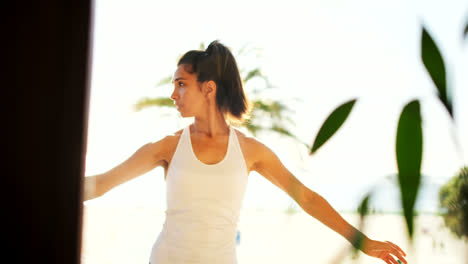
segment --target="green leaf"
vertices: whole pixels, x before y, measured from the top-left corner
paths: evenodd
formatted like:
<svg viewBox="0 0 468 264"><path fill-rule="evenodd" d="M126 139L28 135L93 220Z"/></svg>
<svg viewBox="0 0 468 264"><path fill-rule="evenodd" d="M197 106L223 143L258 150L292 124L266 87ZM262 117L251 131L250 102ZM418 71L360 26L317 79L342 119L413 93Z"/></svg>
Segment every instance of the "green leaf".
<svg viewBox="0 0 468 264"><path fill-rule="evenodd" d="M358 226L358 231L354 236L351 241L350 241L353 246L352 250L353 256L353 258L356 258L359 252L359 250L362 250L364 236L363 235L359 230L360 230L364 229L365 221L366 216L369 214L369 203L372 195L372 191L370 191L363 199L359 205L357 210L360 216L360 218Z"/></svg>
<svg viewBox="0 0 468 264"><path fill-rule="evenodd" d="M255 113L260 112L258 111L262 112L272 118L279 120L286 118L284 114L285 111L290 111L290 109L284 104L278 101L262 100L260 99L256 99L252 101L253 105L253 109Z"/></svg>
<svg viewBox="0 0 468 264"><path fill-rule="evenodd" d="M245 125L247 129L250 133L252 133L253 136L256 136L258 132L259 131L263 129L262 127L253 123L252 122L250 119L249 121L245 123Z"/></svg>
<svg viewBox="0 0 468 264"><path fill-rule="evenodd" d="M421 57L424 65L438 90L438 96L441 101L444 105L452 118L453 118L453 109L450 94L447 88L446 73L445 65L439 49L426 29L423 27L421 43Z"/></svg>
<svg viewBox="0 0 468 264"><path fill-rule="evenodd" d="M259 68L256 68L248 72L245 78L243 79L244 83L246 83L251 79L255 77L262 77L262 74Z"/></svg>
<svg viewBox="0 0 468 264"><path fill-rule="evenodd" d="M138 101L134 106L136 111L139 111L145 108L158 106L156 107L175 107L174 103L172 99L167 97L160 97L158 98L143 98Z"/></svg>
<svg viewBox="0 0 468 264"><path fill-rule="evenodd" d="M402 205L410 239L412 239L414 228L413 220L414 214L414 207L416 202L417 196L421 181L421 166L423 146L423 140L422 121L420 109L420 104L418 100L413 100L406 105L402 111L399 120L396 139L396 155L398 170L398 180L400 189Z"/></svg>
<svg viewBox="0 0 468 264"><path fill-rule="evenodd" d="M279 125L275 124L273 126L272 124L271 130L276 132L282 135L290 137L296 139L296 138L290 131L283 127Z"/></svg>
<svg viewBox="0 0 468 264"><path fill-rule="evenodd" d="M468 22L465 26L464 33L464 34L465 39L468 35Z"/></svg>
<svg viewBox="0 0 468 264"><path fill-rule="evenodd" d="M164 78L163 78L156 84L156 88L157 87L164 85L169 84L172 82L172 78L174 78L170 75L171 76L168 76Z"/></svg>
<svg viewBox="0 0 468 264"><path fill-rule="evenodd" d="M368 193L363 199L358 207L358 209L357 210L360 216L361 217L365 217L369 212L369 202L371 197L371 193Z"/></svg>
<svg viewBox="0 0 468 264"><path fill-rule="evenodd" d="M468 166L464 166L447 182L439 189L439 204L443 219L446 226L454 234L460 239L468 239Z"/></svg>
<svg viewBox="0 0 468 264"><path fill-rule="evenodd" d="M351 111L357 99L353 99L343 104L337 108L330 114L326 120L322 125L314 141L313 146L310 151L310 155L314 154L325 142L333 136L336 131L340 128L347 118Z"/></svg>

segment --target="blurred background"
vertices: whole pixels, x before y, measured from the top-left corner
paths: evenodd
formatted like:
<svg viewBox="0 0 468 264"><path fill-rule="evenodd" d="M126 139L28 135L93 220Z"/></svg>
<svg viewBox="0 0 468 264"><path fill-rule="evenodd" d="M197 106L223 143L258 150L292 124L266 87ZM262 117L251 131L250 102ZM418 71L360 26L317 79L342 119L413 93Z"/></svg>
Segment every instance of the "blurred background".
<svg viewBox="0 0 468 264"><path fill-rule="evenodd" d="M136 104L146 97L154 98L171 96L172 86L160 82L175 71L178 57L187 51L205 46L215 39L230 47L244 76L250 72L257 74L245 83L247 95L268 102L275 101L287 106L281 124L295 136L289 137L268 129L260 131L254 135L244 127L238 129L257 138L271 148L289 169L307 186L323 196L352 223L357 224L358 217L355 212L360 202L369 190L376 191L370 207L374 213L366 221L365 233L374 239L389 240L409 248L400 207L399 192L396 179L395 139L399 115L404 105L416 97L421 103L424 138L422 169L423 179L416 206L418 217L415 244L409 259L421 263L464 263L466 243L450 234L439 215L438 190L468 162L468 50L463 31L468 19L468 2L460 0L442 1L372 1L368 0L290 1L153 1L145 0L127 1L95 0L94 7L93 55L86 169L87 176L107 171L126 159L143 144L156 141L190 124L193 119L183 119L172 107L147 107L137 111ZM241 237L238 247L239 263L271 262L329 263L347 248L346 241L306 214L284 193L256 173L251 173L239 225ZM165 184L162 167L116 188L102 197L85 203L82 262L87 263L134 263L147 260L153 243L162 226L165 207ZM453 93L454 123L438 99L436 90L420 59L420 38L423 24L427 29L441 50L446 63L448 84ZM339 105L354 98L358 100L349 118L334 137L311 157L304 143L311 145L324 120ZM343 262L376 263L364 255L355 261L346 252ZM260 118L257 124L268 127L272 119Z"/></svg>

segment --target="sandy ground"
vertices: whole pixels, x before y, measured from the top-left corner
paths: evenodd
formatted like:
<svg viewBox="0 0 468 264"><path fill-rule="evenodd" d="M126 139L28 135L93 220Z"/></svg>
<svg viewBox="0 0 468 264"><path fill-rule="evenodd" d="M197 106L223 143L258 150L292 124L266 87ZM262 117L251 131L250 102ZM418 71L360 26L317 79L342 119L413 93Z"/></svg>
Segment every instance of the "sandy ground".
<svg viewBox="0 0 468 264"><path fill-rule="evenodd" d="M357 263L361 264L380 263L384 262L359 253L357 259L352 258L347 241L305 213L287 214L283 211L273 211L243 210L239 224L239 229L241 233L240 243L237 247L238 264L267 263L321 263L332 264L334 260L343 256L339 264ZM148 263L151 248L162 227L164 220L164 213L163 209L147 207L117 207L98 205L86 205L84 210L82 258L82 264L109 264ZM421 215L416 218L416 232L412 248L406 236L406 231L402 215L369 215L363 229L364 233L374 239L391 241L399 245L408 253L408 263L443 264L468 264L468 243L456 239L443 225L441 217L430 215ZM358 226L358 216L354 214L343 214L343 217L353 225Z"/></svg>

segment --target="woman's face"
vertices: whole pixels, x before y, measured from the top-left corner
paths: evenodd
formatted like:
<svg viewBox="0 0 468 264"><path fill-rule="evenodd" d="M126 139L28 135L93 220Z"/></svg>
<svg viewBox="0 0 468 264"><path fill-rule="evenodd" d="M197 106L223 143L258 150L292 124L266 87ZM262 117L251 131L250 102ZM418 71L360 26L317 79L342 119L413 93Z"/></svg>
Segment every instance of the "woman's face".
<svg viewBox="0 0 468 264"><path fill-rule="evenodd" d="M192 74L186 71L184 67L188 66L183 64L178 66L178 67L174 74L173 79L174 90L171 97L175 104L182 117L191 117L199 115L206 106L206 98L201 90L201 84L197 80L196 74Z"/></svg>

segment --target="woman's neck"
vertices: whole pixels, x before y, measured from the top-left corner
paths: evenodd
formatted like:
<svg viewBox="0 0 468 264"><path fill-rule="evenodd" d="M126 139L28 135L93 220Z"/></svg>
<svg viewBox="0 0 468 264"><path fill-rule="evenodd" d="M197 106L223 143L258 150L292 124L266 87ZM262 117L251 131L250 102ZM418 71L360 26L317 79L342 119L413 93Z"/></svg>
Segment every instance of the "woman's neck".
<svg viewBox="0 0 468 264"><path fill-rule="evenodd" d="M214 97L206 101L205 108L200 115L195 117L191 132L195 134L199 134L210 138L212 137L229 135L229 125L228 125L224 115L218 108Z"/></svg>
<svg viewBox="0 0 468 264"><path fill-rule="evenodd" d="M224 118L209 119L205 119L199 118L196 117L194 122L191 126L193 134L201 134L207 137L212 137L228 135L229 133L229 126Z"/></svg>

